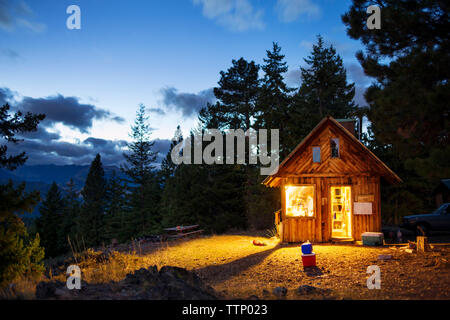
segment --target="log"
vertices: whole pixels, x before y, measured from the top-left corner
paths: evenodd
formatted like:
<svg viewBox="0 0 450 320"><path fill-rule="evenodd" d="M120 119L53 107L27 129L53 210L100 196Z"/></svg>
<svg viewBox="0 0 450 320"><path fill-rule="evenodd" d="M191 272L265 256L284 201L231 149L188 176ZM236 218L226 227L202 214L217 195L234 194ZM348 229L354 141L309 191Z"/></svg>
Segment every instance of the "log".
<svg viewBox="0 0 450 320"><path fill-rule="evenodd" d="M427 252L429 248L427 237L421 236L417 236L416 243L417 252Z"/></svg>

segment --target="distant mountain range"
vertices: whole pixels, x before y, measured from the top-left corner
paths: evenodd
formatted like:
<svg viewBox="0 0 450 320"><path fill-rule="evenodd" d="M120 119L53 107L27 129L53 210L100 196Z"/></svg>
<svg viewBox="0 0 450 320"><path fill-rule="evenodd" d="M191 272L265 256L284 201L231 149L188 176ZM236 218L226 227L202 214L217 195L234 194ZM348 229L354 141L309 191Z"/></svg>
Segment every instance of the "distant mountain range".
<svg viewBox="0 0 450 320"><path fill-rule="evenodd" d="M0 185L6 183L11 179L16 185L22 182L26 182L26 191L38 190L41 195L41 199L44 199L52 183L56 182L58 186L62 189L63 193L67 183L72 178L76 186L77 190L81 190L84 184L89 171L89 165L51 165L44 165L22 166L13 171L2 169L0 169ZM123 177L123 174L117 166L104 166L105 178L109 179L115 170L117 177ZM35 217L39 215L38 209L38 205L31 215L27 214L24 216Z"/></svg>

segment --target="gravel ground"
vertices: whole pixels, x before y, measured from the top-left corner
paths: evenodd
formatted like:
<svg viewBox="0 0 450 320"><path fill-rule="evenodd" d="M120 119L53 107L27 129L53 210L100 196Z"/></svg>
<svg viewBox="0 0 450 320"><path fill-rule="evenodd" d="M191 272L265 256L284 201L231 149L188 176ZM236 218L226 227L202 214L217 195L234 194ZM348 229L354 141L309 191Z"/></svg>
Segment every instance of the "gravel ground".
<svg viewBox="0 0 450 320"><path fill-rule="evenodd" d="M171 265L193 270L209 285L229 299L244 299L248 298L271 299L277 298L272 292L275 287L284 287L288 289L285 299L450 299L450 249L443 246L436 246L433 252L422 254L405 252L397 247L367 247L355 245L327 244L314 245L317 261L317 268L303 270L299 245L280 245L276 240L245 235L224 235L220 236L205 237L173 243L161 249L143 254L147 260L159 265ZM381 272L381 289L368 289L366 283L369 276L366 272L369 265L379 265ZM320 289L309 293L297 294L297 288L302 285L309 285ZM380 254L392 255L392 259L385 261L377 260ZM254 239L264 242L266 246L259 247L252 244Z"/></svg>

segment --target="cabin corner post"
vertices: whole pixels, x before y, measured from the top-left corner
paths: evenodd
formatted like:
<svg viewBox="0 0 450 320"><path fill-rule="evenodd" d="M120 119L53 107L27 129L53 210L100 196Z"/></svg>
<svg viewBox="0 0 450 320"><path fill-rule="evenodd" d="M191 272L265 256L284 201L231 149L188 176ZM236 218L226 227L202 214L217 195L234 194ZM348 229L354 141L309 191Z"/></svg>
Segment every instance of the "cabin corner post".
<svg viewBox="0 0 450 320"><path fill-rule="evenodd" d="M285 180L283 177L282 181L280 191L281 189L281 200L280 225L280 242L282 242L283 243L285 238L284 235L285 230L284 226L286 217L286 212L285 193Z"/></svg>

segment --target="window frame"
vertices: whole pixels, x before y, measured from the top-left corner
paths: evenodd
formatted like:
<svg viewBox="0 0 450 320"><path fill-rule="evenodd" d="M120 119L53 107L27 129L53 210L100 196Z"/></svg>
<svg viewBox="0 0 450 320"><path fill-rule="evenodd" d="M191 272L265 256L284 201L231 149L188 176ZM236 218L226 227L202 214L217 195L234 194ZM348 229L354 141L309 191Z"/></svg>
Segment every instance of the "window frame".
<svg viewBox="0 0 450 320"><path fill-rule="evenodd" d="M340 138L338 137L334 138L330 138L330 158L333 159L340 159L341 151ZM337 140L337 156L333 156L333 151L332 142L333 140Z"/></svg>
<svg viewBox="0 0 450 320"><path fill-rule="evenodd" d="M316 194L317 187L316 189L316 184L287 184L289 185L284 185L284 208L283 213L284 219L316 219L317 214L317 207L316 198L317 192ZM312 217L304 216L296 216L288 215L287 209L286 188L288 188L289 187L313 187L313 208L314 214Z"/></svg>
<svg viewBox="0 0 450 320"><path fill-rule="evenodd" d="M312 159L313 163L322 163L321 154L321 146L312 146ZM319 159L318 160L320 161L315 161L314 158L314 153L315 155L314 150L317 149L318 149L318 155Z"/></svg>

